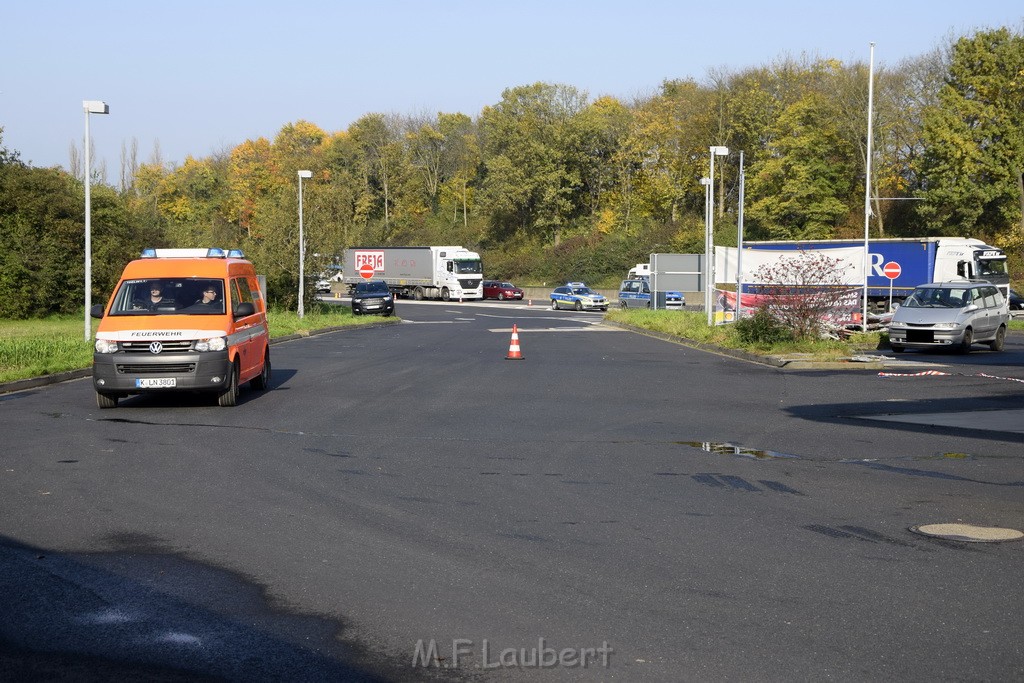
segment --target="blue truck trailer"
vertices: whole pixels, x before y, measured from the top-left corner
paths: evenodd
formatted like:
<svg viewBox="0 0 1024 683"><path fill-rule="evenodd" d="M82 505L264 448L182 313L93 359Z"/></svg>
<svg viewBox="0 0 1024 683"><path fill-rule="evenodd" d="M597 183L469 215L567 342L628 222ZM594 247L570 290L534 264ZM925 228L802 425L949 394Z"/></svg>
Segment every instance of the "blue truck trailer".
<svg viewBox="0 0 1024 683"><path fill-rule="evenodd" d="M867 286L869 302L878 310L887 308L890 295L897 302L911 294L917 285L933 282L964 280L987 281L998 286L1005 296L1009 297L1010 276L1007 267L1007 258L1004 252L977 239L952 237L872 239L868 241L869 269ZM864 247L864 240L806 240L802 241L764 241L744 242L743 249L764 250L801 250L806 251L839 247ZM891 262L899 265L899 275L890 281L882 269Z"/></svg>

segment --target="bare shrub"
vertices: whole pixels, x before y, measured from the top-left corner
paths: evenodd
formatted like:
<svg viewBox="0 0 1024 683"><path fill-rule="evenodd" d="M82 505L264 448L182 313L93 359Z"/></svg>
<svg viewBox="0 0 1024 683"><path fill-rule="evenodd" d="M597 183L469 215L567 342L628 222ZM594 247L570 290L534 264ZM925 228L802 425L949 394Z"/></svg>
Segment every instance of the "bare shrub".
<svg viewBox="0 0 1024 683"><path fill-rule="evenodd" d="M852 286L844 281L844 267L841 260L828 256L819 250L799 250L798 254L790 258L781 259L775 263L763 265L756 270L754 280L759 283L750 287L757 295L758 307L784 327L792 332L794 339L801 340L821 337L825 330L838 324L850 298Z"/></svg>

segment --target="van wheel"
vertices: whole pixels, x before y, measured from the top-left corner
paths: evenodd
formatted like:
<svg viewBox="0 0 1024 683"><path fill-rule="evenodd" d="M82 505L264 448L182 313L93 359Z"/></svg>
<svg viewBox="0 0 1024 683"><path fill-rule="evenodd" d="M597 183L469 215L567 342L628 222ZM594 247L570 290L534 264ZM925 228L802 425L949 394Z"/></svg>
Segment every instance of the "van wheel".
<svg viewBox="0 0 1024 683"><path fill-rule="evenodd" d="M254 390L264 391L269 388L272 369L270 360L269 349L265 354L262 371L259 375L251 380L250 384Z"/></svg>
<svg viewBox="0 0 1024 683"><path fill-rule="evenodd" d="M967 328L964 333L961 343L958 349L959 353L965 354L969 353L973 344L973 332L972 328Z"/></svg>
<svg viewBox="0 0 1024 683"><path fill-rule="evenodd" d="M224 407L231 407L236 406L239 392L238 379L238 365L233 363L229 374L228 387L217 396L219 406Z"/></svg>
<svg viewBox="0 0 1024 683"><path fill-rule="evenodd" d="M115 394L111 394L96 392L96 402L99 409L108 409L115 408L118 403L118 396Z"/></svg>
<svg viewBox="0 0 1024 683"><path fill-rule="evenodd" d="M1006 331L1006 326L1001 325L997 331L995 339L989 343L990 350L998 352L1002 351L1004 347Z"/></svg>

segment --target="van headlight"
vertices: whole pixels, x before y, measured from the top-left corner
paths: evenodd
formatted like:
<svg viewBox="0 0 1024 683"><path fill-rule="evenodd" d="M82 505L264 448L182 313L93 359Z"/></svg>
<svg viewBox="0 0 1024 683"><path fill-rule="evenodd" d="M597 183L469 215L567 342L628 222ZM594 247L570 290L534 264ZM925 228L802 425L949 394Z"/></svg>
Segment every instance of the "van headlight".
<svg viewBox="0 0 1024 683"><path fill-rule="evenodd" d="M959 324L955 322L941 322L934 325L935 328L950 329L954 329L959 327Z"/></svg>
<svg viewBox="0 0 1024 683"><path fill-rule="evenodd" d="M97 339L95 343L95 349L97 353L106 354L116 353L118 350L118 346L116 341L101 339Z"/></svg>
<svg viewBox="0 0 1024 683"><path fill-rule="evenodd" d="M215 351L223 351L226 347L226 337L214 337L212 338L196 340L195 350L200 352Z"/></svg>

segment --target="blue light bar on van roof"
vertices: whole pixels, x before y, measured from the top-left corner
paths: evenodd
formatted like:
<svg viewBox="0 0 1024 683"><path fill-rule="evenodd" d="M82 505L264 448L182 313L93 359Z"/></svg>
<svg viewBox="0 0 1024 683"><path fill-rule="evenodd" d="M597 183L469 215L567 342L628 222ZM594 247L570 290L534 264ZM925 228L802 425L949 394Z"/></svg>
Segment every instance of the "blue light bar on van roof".
<svg viewBox="0 0 1024 683"><path fill-rule="evenodd" d="M152 248L144 248L141 253L141 258L244 258L243 252L239 249L232 249L226 250L219 248L198 249Z"/></svg>
<svg viewBox="0 0 1024 683"><path fill-rule="evenodd" d="M206 256L212 258L245 258L241 249L232 249L226 250L218 248L210 248L207 252Z"/></svg>

